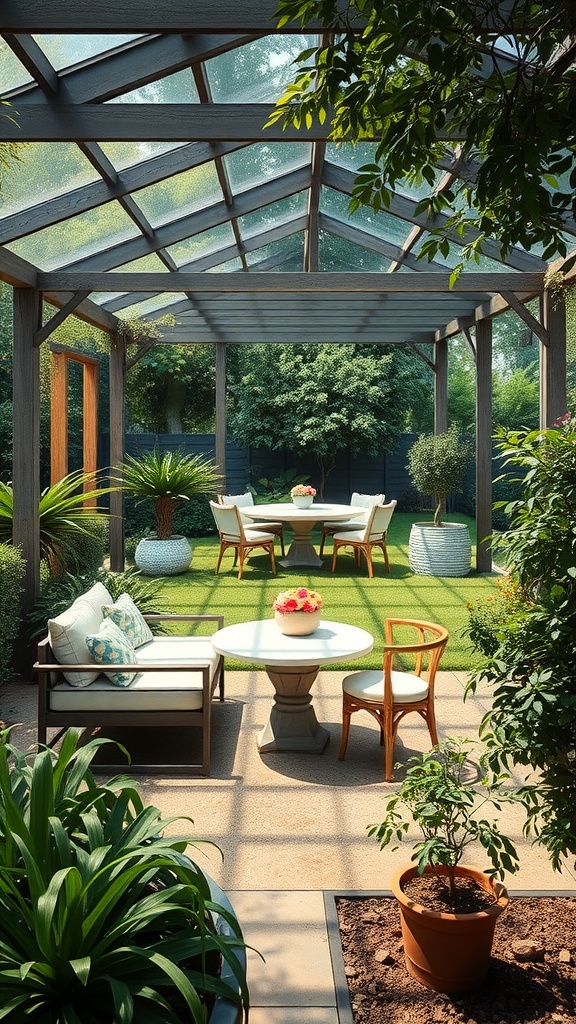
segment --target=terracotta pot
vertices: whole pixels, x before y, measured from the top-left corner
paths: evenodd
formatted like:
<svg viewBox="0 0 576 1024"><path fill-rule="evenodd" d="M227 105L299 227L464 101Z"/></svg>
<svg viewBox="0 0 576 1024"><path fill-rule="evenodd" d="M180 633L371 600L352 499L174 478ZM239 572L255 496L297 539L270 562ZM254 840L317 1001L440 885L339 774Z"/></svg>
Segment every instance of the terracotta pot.
<svg viewBox="0 0 576 1024"><path fill-rule="evenodd" d="M314 632L320 623L321 619L321 610L312 612L298 611L286 613L275 611L275 620L281 632L286 635L301 636L308 635Z"/></svg>
<svg viewBox="0 0 576 1024"><path fill-rule="evenodd" d="M391 889L399 904L406 964L409 973L425 986L438 992L459 993L471 991L480 985L488 970L496 921L508 904L507 891L502 884L490 878L482 870L473 867L460 865L456 869L457 876L471 878L494 897L495 902L485 910L474 913L446 913L429 910L409 899L403 891L403 885L418 874L416 867L405 868L397 872L390 881ZM437 872L447 874L446 868L438 867ZM426 869L424 874L432 874L432 869Z"/></svg>
<svg viewBox="0 0 576 1024"><path fill-rule="evenodd" d="M313 496L309 495L305 495L299 496L297 495L292 497L292 503L298 508L304 509L312 506L313 500Z"/></svg>

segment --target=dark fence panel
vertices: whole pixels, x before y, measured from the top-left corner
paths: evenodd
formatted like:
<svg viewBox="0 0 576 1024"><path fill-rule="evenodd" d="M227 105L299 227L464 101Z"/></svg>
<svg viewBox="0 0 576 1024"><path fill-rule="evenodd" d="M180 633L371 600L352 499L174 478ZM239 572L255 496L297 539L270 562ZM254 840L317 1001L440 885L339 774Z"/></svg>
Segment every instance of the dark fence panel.
<svg viewBox="0 0 576 1024"><path fill-rule="evenodd" d="M373 457L366 455L352 455L346 451L337 453L335 465L326 483L325 500L347 503L353 490L362 493L386 493L386 501L395 498L398 502L398 510L412 511L424 507L433 508L432 498L424 500L414 491L406 468L408 451L418 435L414 433L404 433L391 452ZM227 493L242 493L250 483L258 489L258 481L264 478L270 480L293 469L299 476L306 477L313 486L319 486L319 466L314 456L300 456L287 451L275 451L265 448L245 448L229 437L226 443ZM134 456L158 446L163 450L180 450L215 458L215 434L173 434L129 433L126 437L126 452ZM449 511L462 511L474 515L474 465L471 464L466 474L462 494L452 496L448 504ZM100 466L109 465L109 435L103 432L99 439Z"/></svg>

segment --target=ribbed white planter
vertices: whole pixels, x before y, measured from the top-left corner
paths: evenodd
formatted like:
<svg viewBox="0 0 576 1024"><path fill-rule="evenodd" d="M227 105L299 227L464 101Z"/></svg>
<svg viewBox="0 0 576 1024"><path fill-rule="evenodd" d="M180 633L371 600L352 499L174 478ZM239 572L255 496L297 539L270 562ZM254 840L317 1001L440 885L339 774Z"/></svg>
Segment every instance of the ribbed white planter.
<svg viewBox="0 0 576 1024"><path fill-rule="evenodd" d="M411 570L415 573L424 575L461 577L469 574L471 567L471 542L467 524L445 523L439 527L429 523L416 523L412 525L409 543L409 562Z"/></svg>
<svg viewBox="0 0 576 1024"><path fill-rule="evenodd" d="M157 576L175 575L186 571L189 567L192 557L192 549L186 537L177 534L166 540L160 540L156 538L145 538L140 541L135 551L135 561L137 566L144 575Z"/></svg>

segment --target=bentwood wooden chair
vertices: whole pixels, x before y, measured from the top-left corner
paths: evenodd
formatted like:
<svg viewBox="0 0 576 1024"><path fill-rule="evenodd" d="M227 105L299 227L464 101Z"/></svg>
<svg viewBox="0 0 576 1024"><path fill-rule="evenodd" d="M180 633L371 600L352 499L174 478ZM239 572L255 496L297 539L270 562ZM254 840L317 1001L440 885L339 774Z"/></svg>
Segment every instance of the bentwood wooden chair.
<svg viewBox="0 0 576 1024"><path fill-rule="evenodd" d="M411 712L419 714L426 723L433 747L438 744L434 704L435 678L440 660L449 638L448 630L440 625L418 620L386 618L385 623L385 641L382 670L366 670L349 674L343 680L342 736L338 759L344 759L348 741L351 715L357 711L364 710L374 717L380 726L380 741L384 744L385 781L393 781L395 739L400 721ZM414 662L413 668L399 670L394 666L399 657ZM398 632L401 628L403 642L398 642Z"/></svg>
<svg viewBox="0 0 576 1024"><path fill-rule="evenodd" d="M340 522L325 523L322 527L322 533L319 554L322 558L324 551L324 544L327 537L332 537L335 533L347 530L357 530L366 525L371 508L375 505L380 505L385 503L385 494L381 493L372 495L353 492L350 499L350 506L360 507L365 509L364 514L354 519L344 520Z"/></svg>
<svg viewBox="0 0 576 1024"><path fill-rule="evenodd" d="M338 553L342 548L351 547L354 553L356 566L360 567L360 557L362 553L366 560L369 578L373 578L374 574L372 560L372 551L375 546L382 549L387 573L391 572L387 551L386 539L388 527L397 503L394 499L386 505L376 505L370 510L366 524L363 528L354 530L349 529L342 532L336 532L333 537L332 573L335 569Z"/></svg>
<svg viewBox="0 0 576 1024"><path fill-rule="evenodd" d="M217 495L218 502L223 505L237 505L245 531L257 530L271 533L278 537L280 541L282 556L285 556L284 536L282 523L269 521L255 523L249 513L249 509L254 506L254 499L252 493L249 491L242 494L234 495Z"/></svg>
<svg viewBox="0 0 576 1024"><path fill-rule="evenodd" d="M210 501L210 505L220 538L220 549L215 574L218 574L224 552L229 548L234 548L239 564L238 580L242 578L245 560L251 554L254 549L262 548L269 552L272 572L276 576L276 570L274 552L274 534L255 530L245 531L237 505L228 506Z"/></svg>

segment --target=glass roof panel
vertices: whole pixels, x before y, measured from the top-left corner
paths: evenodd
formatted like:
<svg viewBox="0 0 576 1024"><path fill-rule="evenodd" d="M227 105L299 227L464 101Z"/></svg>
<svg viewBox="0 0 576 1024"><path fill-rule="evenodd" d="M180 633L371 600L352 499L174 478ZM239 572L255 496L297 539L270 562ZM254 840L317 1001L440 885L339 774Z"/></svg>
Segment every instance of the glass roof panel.
<svg viewBox="0 0 576 1024"><path fill-rule="evenodd" d="M223 195L216 172L214 163L207 163L176 175L132 193L133 197L154 227L223 201Z"/></svg>
<svg viewBox="0 0 576 1024"><path fill-rule="evenodd" d="M290 35L279 34L264 37L213 58L205 63L213 100L222 103L274 102L292 78L295 71L294 61L302 50L315 45L316 36Z"/></svg>
<svg viewBox="0 0 576 1024"><path fill-rule="evenodd" d="M180 292L170 292L158 294L152 298L144 300L123 308L119 315L123 319L131 319L140 317L146 314L154 312L177 302L181 302L186 296ZM137 292L134 297L137 298Z"/></svg>
<svg viewBox="0 0 576 1024"><path fill-rule="evenodd" d="M113 201L63 222L33 233L6 246L12 251L33 263L44 271L61 267L139 234L137 227L117 202Z"/></svg>
<svg viewBox="0 0 576 1024"><path fill-rule="evenodd" d="M478 264L473 259L467 262L465 268L465 273L474 272L483 272L493 270L499 273L504 269L502 263L484 255L480 255ZM461 261L461 248L458 244L449 242L449 254L446 258L438 251L434 257L434 262L441 264L446 267L452 269ZM416 255L419 253L424 243L429 237L429 232L424 232L422 236L418 239L411 251ZM430 270L427 258L423 258L420 262L423 271ZM510 272L515 272L515 268L506 266L506 270Z"/></svg>
<svg viewBox="0 0 576 1024"><path fill-rule="evenodd" d="M378 143L360 143L356 144L343 142L345 143L328 143L326 149L326 160L351 171L356 171L365 164L375 162L375 155ZM409 183L406 179L396 182L395 191L404 196L418 200L430 194L432 190L430 185L425 181ZM438 168L435 173L435 186L437 186L444 172Z"/></svg>
<svg viewBox="0 0 576 1024"><path fill-rule="evenodd" d="M390 260L381 254L366 249L354 243L320 230L319 237L319 271L386 272L390 265Z"/></svg>
<svg viewBox="0 0 576 1024"><path fill-rule="evenodd" d="M135 165L171 150L182 147L182 143L154 142L142 141L144 142L104 142L100 143L101 148L116 170L122 170Z"/></svg>
<svg viewBox="0 0 576 1024"><path fill-rule="evenodd" d="M41 203L98 179L99 175L77 146L71 143L30 143L21 152L19 161L10 163L3 174L0 196L0 215L5 216L12 213Z"/></svg>
<svg viewBox="0 0 576 1024"><path fill-rule="evenodd" d="M166 271L166 266L159 257L157 253L150 253L145 256L132 261L112 269L112 273L124 273L151 272Z"/></svg>
<svg viewBox="0 0 576 1024"><path fill-rule="evenodd" d="M304 245L305 238L303 230L260 247L246 254L247 264L257 270L257 265L269 259L285 257L277 266L271 266L269 270L287 270L287 262L297 264L294 268L301 271L303 267Z"/></svg>
<svg viewBox="0 0 576 1024"><path fill-rule="evenodd" d="M235 238L230 223L225 222L173 245L166 249L178 266L180 266L231 245L235 244Z"/></svg>
<svg viewBox="0 0 576 1024"><path fill-rule="evenodd" d="M56 70L60 70L125 44L140 37L137 35L100 35L96 34L82 35L41 35L33 35L33 37L45 54Z"/></svg>
<svg viewBox="0 0 576 1024"><path fill-rule="evenodd" d="M244 269L240 258L235 258L207 270L207 273L219 273L240 272Z"/></svg>
<svg viewBox="0 0 576 1024"><path fill-rule="evenodd" d="M110 104L117 103L199 103L198 93L190 70L186 69L174 74L147 84L138 89L125 93L106 102Z"/></svg>
<svg viewBox="0 0 576 1024"><path fill-rule="evenodd" d="M306 212L308 191L307 190L265 206L239 218L238 223L242 236L248 238L268 228L285 222Z"/></svg>
<svg viewBox="0 0 576 1024"><path fill-rule="evenodd" d="M0 38L0 95L12 89L31 81L32 77L27 71L4 40Z"/></svg>
<svg viewBox="0 0 576 1024"><path fill-rule="evenodd" d="M344 223L349 223L395 244L400 245L404 242L413 224L385 212L376 213L368 207L361 207L351 215L349 211L349 196L326 187L321 187L320 210Z"/></svg>
<svg viewBox="0 0 576 1024"><path fill-rule="evenodd" d="M269 179L310 163L312 145L299 143L272 143L270 144L254 144L222 157L229 176L231 187L234 192L242 191Z"/></svg>

